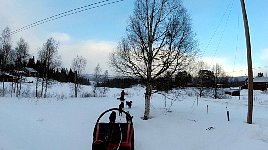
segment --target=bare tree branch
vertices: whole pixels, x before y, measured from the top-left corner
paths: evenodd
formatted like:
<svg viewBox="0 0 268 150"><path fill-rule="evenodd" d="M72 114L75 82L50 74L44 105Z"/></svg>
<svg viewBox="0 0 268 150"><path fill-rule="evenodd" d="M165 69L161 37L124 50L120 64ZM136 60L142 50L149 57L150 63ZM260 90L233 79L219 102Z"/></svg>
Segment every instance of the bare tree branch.
<svg viewBox="0 0 268 150"><path fill-rule="evenodd" d="M169 72L171 76L179 71L186 70L188 65L197 54L196 41L192 29L189 16L186 10L183 6L181 0L136 0L135 7L133 14L130 18L129 24L127 28L127 35L119 43L116 51L111 54L111 64L118 73L129 76L136 76L142 78L146 82L145 103L145 108L144 119L148 119L150 110L150 99L152 91L152 81Z"/></svg>

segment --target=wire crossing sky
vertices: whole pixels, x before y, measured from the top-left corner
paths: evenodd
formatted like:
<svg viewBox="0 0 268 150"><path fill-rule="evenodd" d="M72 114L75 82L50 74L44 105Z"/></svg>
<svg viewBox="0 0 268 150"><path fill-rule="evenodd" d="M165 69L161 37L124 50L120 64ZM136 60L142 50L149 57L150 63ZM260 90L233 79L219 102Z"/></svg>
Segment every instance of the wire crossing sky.
<svg viewBox="0 0 268 150"><path fill-rule="evenodd" d="M37 52L48 38L52 37L60 42L59 49L59 53L62 58L63 66L67 68L71 66L72 60L77 55L84 56L88 61L86 72L93 73L95 68L99 63L103 71L107 70L112 71L107 61L110 53L116 49L117 44L122 37L126 35L126 28L128 24L129 18L133 13L134 5L135 0L40 0L36 1L28 0L0 0L0 18L1 22L0 27L0 31L9 26L12 32L13 49L20 37L24 38L30 45L30 52L33 56L37 56ZM211 65L206 69L211 69L216 63L220 64L227 73L232 76L247 75L246 48L240 0L204 0L200 1L194 0L182 0L191 17L193 30L196 34L196 39L198 40L201 59ZM268 0L257 0L253 1L245 0L248 15L251 38L252 48L253 70L255 75L259 72L268 73L268 41L268 29L267 31L268 21L267 17L268 11L267 7L268 5Z"/></svg>
<svg viewBox="0 0 268 150"><path fill-rule="evenodd" d="M30 29L33 27L38 26L45 23L59 19L63 17L69 16L72 15L83 12L88 10L105 6L124 1L125 0L117 0L115 1L105 0L103 1L97 2L87 5L80 7L67 11L66 11L62 13L57 14L35 22L31 24L25 26L16 30L11 32L11 34L15 34L22 31Z"/></svg>

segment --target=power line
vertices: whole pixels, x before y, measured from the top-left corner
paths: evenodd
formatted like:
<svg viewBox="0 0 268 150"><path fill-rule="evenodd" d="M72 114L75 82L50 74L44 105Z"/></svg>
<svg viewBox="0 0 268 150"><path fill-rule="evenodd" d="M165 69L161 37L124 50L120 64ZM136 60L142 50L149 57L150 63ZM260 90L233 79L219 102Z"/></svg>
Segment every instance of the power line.
<svg viewBox="0 0 268 150"><path fill-rule="evenodd" d="M221 18L217 26L216 27L216 28L210 38L209 41L204 50L206 51L209 47L210 46L212 41L216 34L223 21L224 17L226 16L229 11L230 13L230 9L228 8L233 7L230 5L233 5L233 0L230 0L230 1L225 10L222 16L221 17Z"/></svg>
<svg viewBox="0 0 268 150"><path fill-rule="evenodd" d="M108 0L105 0L97 2L91 4L80 7L63 12L46 18L35 22L31 24L24 26L18 29L11 32L11 35L27 30L40 25L45 23L53 21L64 17L76 14L85 11L101 7L108 5L114 4L117 3L124 1L125 0L113 0L115 1Z"/></svg>
<svg viewBox="0 0 268 150"><path fill-rule="evenodd" d="M225 32L226 28L230 18L231 13L233 9L233 6L234 0L231 0L230 2L230 6L229 4L228 9L229 7L228 12L227 18L222 31L220 37L219 42L218 40L217 46L214 52L213 59L212 57L212 62L211 62L212 64L217 53L223 38L223 36Z"/></svg>
<svg viewBox="0 0 268 150"><path fill-rule="evenodd" d="M237 31L236 40L236 47L234 61L234 67L236 64L236 57L238 49L238 44L239 36L238 32L239 34L239 29L238 31L239 27L240 24L239 23L240 18L238 15L237 27Z"/></svg>

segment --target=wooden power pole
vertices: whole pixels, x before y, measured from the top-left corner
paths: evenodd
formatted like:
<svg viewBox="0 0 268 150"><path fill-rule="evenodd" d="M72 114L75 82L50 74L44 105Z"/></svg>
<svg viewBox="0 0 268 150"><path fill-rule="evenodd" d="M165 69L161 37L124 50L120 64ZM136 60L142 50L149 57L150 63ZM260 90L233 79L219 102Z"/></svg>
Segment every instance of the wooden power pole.
<svg viewBox="0 0 268 150"><path fill-rule="evenodd" d="M248 73L248 107L247 122L248 124L252 124L253 106L253 79L252 64L251 49L250 36L248 22L247 15L246 11L245 4L244 0L240 0L241 2L242 11L244 23L245 35L246 39L247 53Z"/></svg>

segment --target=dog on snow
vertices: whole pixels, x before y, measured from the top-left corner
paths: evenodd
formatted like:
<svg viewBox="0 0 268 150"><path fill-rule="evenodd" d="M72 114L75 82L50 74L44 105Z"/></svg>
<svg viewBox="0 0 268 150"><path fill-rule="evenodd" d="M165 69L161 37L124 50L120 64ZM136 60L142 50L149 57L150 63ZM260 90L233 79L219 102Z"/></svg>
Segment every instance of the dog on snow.
<svg viewBox="0 0 268 150"><path fill-rule="evenodd" d="M122 112L124 108L124 103L122 101L119 106L119 116L122 116Z"/></svg>
<svg viewBox="0 0 268 150"><path fill-rule="evenodd" d="M126 101L126 106L127 104L128 108L131 108L132 106L132 101Z"/></svg>

